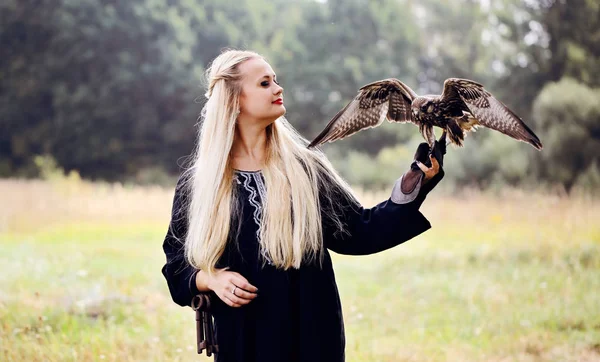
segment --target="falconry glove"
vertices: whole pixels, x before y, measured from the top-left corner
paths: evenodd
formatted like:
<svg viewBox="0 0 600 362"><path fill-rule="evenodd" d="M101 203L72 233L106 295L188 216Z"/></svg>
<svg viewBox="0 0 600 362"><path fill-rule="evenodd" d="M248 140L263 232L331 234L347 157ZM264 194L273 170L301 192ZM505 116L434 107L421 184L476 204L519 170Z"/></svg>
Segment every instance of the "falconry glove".
<svg viewBox="0 0 600 362"><path fill-rule="evenodd" d="M435 145L431 154L435 157L439 164L439 172L432 178L425 182L423 181L425 176L424 172L417 166L417 160L428 167L432 166L429 158L430 150L428 143L420 143L414 155L414 160L411 164L410 169L399 178L395 183L392 192L391 201L398 204L405 204L412 203L419 209L426 196L441 180L445 174L443 167L443 159L446 152L446 142L443 136L439 141L435 140Z"/></svg>

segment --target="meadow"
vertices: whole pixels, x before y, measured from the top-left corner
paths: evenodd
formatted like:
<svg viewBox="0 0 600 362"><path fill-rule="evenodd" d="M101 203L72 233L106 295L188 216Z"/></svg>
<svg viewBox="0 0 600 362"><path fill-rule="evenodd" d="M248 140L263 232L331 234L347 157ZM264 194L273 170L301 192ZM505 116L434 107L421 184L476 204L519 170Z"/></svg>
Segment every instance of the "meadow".
<svg viewBox="0 0 600 362"><path fill-rule="evenodd" d="M369 361L600 361L600 199L581 196L509 190L494 193L466 192L451 196L436 189L421 208L433 225L431 230L391 250L376 255L357 257L332 255L344 312L347 342L346 353L348 362ZM47 181L0 180L0 361L212 361L196 353L194 312L190 309L173 304L160 270L165 261L161 246L169 220L173 188L129 186L87 183L76 177ZM371 206L389 197L387 193L359 192L363 205Z"/></svg>

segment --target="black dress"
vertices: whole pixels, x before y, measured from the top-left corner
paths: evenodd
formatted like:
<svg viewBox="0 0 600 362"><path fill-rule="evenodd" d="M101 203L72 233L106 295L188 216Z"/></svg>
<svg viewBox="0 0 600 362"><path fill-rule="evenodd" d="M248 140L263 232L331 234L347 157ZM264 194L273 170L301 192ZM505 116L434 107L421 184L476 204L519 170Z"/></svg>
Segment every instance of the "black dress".
<svg viewBox="0 0 600 362"><path fill-rule="evenodd" d="M324 259L321 267L318 263L306 263L299 269L281 271L270 264L267 257L259 253L258 230L266 190L261 172L236 171L234 179L239 197L243 205L243 214L237 239L235 235L238 229L232 231L224 253L217 266L219 268L227 266L242 275L259 290L258 297L248 304L238 308L229 307L215 295L213 310L215 321L216 336L220 351L214 360L218 362L278 362L287 361L310 362L333 362L344 361L345 339L341 305L330 256L327 249L342 254L363 255L375 253L393 247L418 235L431 227L429 221L417 210L425 195L405 204L398 204L389 199L372 208L364 208L354 201L343 198L337 200L344 206L343 219L347 225L350 236L335 233L331 222L327 221L327 212L323 212ZM163 244L167 261L162 270L174 302L182 306L189 306L194 295L198 293L195 283L195 270L183 258L183 244L179 241L186 232L187 223L183 207L187 197L181 186L181 179L175 191L171 224Z"/></svg>

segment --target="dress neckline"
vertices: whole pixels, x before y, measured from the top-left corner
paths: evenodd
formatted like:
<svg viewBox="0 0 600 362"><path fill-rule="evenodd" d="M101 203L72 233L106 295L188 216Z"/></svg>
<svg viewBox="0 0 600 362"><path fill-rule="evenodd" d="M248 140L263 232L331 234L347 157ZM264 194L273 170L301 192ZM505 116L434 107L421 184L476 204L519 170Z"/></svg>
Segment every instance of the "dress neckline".
<svg viewBox="0 0 600 362"><path fill-rule="evenodd" d="M261 169L252 171L244 170L234 169L234 172L239 173L248 173L252 174L253 173L261 173L262 171Z"/></svg>

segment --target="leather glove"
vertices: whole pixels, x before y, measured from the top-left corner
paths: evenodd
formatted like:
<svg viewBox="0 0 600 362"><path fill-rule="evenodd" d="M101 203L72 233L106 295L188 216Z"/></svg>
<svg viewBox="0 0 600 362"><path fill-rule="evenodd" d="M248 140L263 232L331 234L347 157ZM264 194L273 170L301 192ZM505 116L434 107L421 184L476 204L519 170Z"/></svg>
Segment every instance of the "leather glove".
<svg viewBox="0 0 600 362"><path fill-rule="evenodd" d="M439 167L438 173L428 180L423 183L423 187L429 188L429 191L434 188L445 175L443 168L443 160L446 153L446 147L445 132L438 141L436 139L433 150L429 151L429 147L427 143L421 143L418 148L415 154L415 160L411 165L411 169L409 172L414 170L414 166L423 173L416 163L417 160L429 168L433 166L429 157L430 154L438 161Z"/></svg>
<svg viewBox="0 0 600 362"><path fill-rule="evenodd" d="M433 150L430 150L428 144L424 142L418 146L409 170L399 179L396 182L393 189L391 198L393 202L401 204L409 203L415 200L415 206L418 208L424 200L426 195L442 180L445 174L443 167L443 159L446 152L445 132L439 139L435 141ZM418 165L418 161L429 168L433 166L429 157L430 154L438 161L439 167L438 173L430 179L425 181L425 174Z"/></svg>

